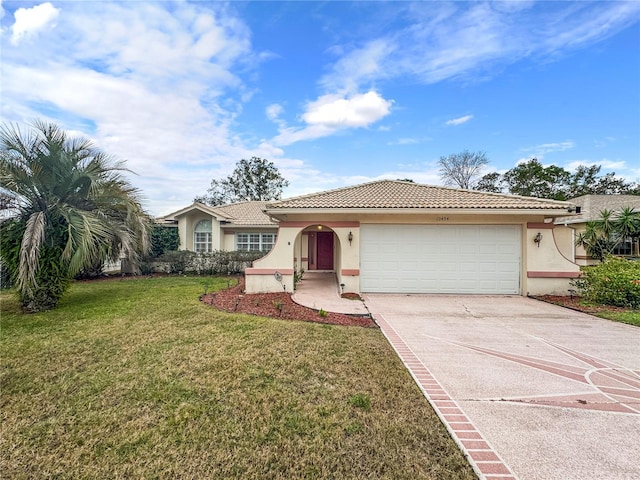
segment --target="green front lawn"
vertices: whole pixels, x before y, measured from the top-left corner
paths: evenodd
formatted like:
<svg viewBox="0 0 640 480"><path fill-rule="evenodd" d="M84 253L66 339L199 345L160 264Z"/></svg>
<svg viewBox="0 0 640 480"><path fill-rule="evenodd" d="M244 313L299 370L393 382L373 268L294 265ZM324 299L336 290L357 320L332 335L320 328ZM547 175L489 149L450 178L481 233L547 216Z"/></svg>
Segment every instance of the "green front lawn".
<svg viewBox="0 0 640 480"><path fill-rule="evenodd" d="M623 323L632 324L630 325L640 326L640 312L636 311L631 311L607 310L605 309L593 314L599 317Z"/></svg>
<svg viewBox="0 0 640 480"><path fill-rule="evenodd" d="M315 324L222 313L197 301L207 283L209 292L228 286L225 279L189 277L168 277L76 283L55 311L23 316L10 292L1 293L0 473L3 478L22 479L45 478L240 478L279 479L306 478L473 479L475 475L379 330Z"/></svg>

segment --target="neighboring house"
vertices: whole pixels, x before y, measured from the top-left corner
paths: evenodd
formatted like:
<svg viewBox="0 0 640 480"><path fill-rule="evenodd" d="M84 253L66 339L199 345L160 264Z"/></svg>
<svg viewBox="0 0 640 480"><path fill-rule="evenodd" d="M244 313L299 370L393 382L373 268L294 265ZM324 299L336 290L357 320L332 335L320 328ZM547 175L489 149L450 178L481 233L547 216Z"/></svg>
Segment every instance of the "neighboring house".
<svg viewBox="0 0 640 480"><path fill-rule="evenodd" d="M640 212L640 196L634 195L585 195L568 200L575 205L576 211L574 216L566 217L560 217L555 219L556 225L563 225L572 228L574 239L581 233L585 231L587 222L600 219L602 210L609 210L617 212L626 207L632 208ZM622 243L616 249L613 253L622 256L640 256L639 250L638 239L628 238ZM575 250L574 257L576 262L581 265L592 265L600 262L594 259L588 255L584 248L580 246L575 246Z"/></svg>
<svg viewBox="0 0 640 480"><path fill-rule="evenodd" d="M245 270L247 293L289 291L294 289L294 272L320 270L335 272L339 283L345 292L487 294L567 294L570 279L579 276L579 266L573 262L572 230L562 225L554 225L553 218L569 216L574 209L573 203L416 184L411 182L383 180L269 203L264 207L268 218L279 221L277 241L269 254L253 263L253 267ZM205 215L216 216L200 205L178 212L176 219L189 214L190 226ZM180 233L188 239L192 229Z"/></svg>
<svg viewBox="0 0 640 480"><path fill-rule="evenodd" d="M278 224L269 217L264 211L266 202L256 201L250 201L214 207L199 203L195 203L187 207L163 217L159 221L166 225L177 225L180 241L179 249L200 252L208 252L219 250L270 251L277 240Z"/></svg>

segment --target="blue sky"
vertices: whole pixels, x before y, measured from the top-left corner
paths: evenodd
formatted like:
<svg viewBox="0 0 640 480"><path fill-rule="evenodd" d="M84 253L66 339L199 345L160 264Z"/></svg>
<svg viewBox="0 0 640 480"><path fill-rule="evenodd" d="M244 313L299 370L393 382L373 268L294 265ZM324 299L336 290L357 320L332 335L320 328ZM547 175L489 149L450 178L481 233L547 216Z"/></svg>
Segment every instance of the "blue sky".
<svg viewBox="0 0 640 480"><path fill-rule="evenodd" d="M228 176L239 159L257 156L273 161L290 183L283 195L292 196L384 178L410 178L420 183L439 184L438 158L467 149L485 151L490 161L488 171L504 171L531 157L572 170L581 164L599 164L630 181L640 181L640 2L282 2L160 2L58 1L43 2L1 2L2 65L0 74L2 121L25 123L39 117L56 122L73 133L92 138L100 148L126 161L149 212L160 216L188 205L196 195L205 194L211 180Z"/></svg>

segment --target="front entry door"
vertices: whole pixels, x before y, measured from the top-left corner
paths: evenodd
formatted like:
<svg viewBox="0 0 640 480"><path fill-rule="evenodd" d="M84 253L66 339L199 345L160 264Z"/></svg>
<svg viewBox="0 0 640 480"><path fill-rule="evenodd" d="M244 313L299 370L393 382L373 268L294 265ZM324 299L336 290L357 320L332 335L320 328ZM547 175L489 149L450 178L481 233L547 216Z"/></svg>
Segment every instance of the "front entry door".
<svg viewBox="0 0 640 480"><path fill-rule="evenodd" d="M333 232L317 232L317 270L333 270L334 266L334 261L333 257L334 253L334 245Z"/></svg>

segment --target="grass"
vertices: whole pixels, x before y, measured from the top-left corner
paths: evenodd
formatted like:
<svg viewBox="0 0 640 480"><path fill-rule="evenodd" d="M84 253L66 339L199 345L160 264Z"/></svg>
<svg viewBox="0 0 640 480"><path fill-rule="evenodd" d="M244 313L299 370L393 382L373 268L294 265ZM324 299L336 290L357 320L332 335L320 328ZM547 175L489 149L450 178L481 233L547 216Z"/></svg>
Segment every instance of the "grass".
<svg viewBox="0 0 640 480"><path fill-rule="evenodd" d="M640 326L640 310L636 309L611 306L590 301L585 300L578 296L542 296L533 298L552 303L557 305L576 310L598 317L609 320L636 326Z"/></svg>
<svg viewBox="0 0 640 480"><path fill-rule="evenodd" d="M23 316L11 293L1 292L0 469L3 478L21 479L158 478L206 478L281 479L306 478L473 479L475 475L379 330L287 321L219 312L197 301L207 287L211 292L227 286L227 279L188 277L164 277L74 284L55 311Z"/></svg>
<svg viewBox="0 0 640 480"><path fill-rule="evenodd" d="M598 317L632 325L640 326L640 311L631 311L607 310L605 309L592 314Z"/></svg>

